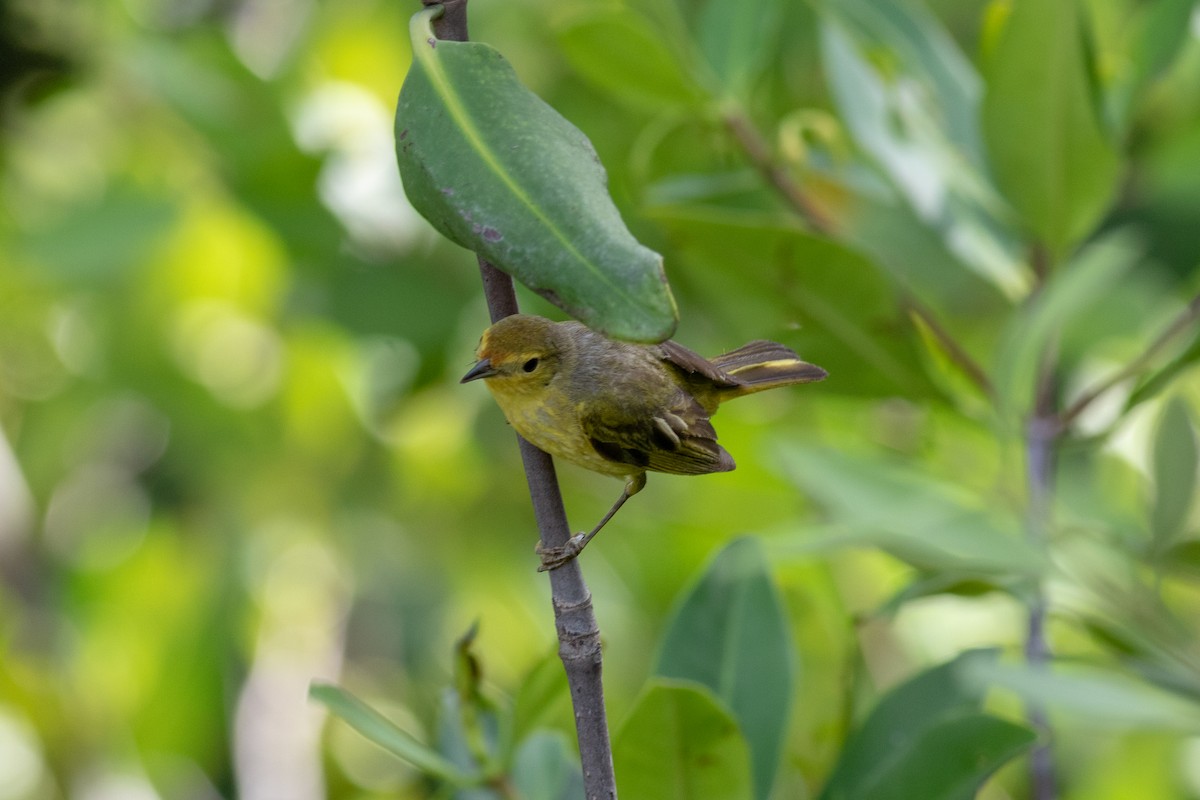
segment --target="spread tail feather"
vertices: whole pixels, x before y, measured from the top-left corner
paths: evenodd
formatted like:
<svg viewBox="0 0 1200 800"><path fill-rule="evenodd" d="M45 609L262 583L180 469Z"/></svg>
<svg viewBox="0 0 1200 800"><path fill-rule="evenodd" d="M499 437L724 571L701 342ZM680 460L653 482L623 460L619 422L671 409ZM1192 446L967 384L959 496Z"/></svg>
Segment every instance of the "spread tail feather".
<svg viewBox="0 0 1200 800"><path fill-rule="evenodd" d="M780 344L764 340L756 340L730 352L711 359L711 363L741 384L739 394L746 394L786 385L824 380L828 373L822 368L804 361L792 350Z"/></svg>

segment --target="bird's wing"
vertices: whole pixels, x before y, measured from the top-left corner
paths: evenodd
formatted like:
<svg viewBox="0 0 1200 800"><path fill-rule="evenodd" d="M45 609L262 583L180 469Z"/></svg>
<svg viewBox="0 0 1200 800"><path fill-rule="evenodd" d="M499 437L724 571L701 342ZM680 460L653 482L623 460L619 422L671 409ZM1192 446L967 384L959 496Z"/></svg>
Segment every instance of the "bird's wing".
<svg viewBox="0 0 1200 800"><path fill-rule="evenodd" d="M687 373L703 376L718 387L731 387L740 386L742 382L735 377L693 351L672 340L668 340L657 345L665 361Z"/></svg>
<svg viewBox="0 0 1200 800"><path fill-rule="evenodd" d="M616 413L607 405L594 404L580 407L580 422L593 447L602 456L612 461L655 471L679 474L702 474L732 470L735 466L733 459L716 441L717 435L704 408L688 393L679 389L669 402L653 408L631 409L626 406Z"/></svg>

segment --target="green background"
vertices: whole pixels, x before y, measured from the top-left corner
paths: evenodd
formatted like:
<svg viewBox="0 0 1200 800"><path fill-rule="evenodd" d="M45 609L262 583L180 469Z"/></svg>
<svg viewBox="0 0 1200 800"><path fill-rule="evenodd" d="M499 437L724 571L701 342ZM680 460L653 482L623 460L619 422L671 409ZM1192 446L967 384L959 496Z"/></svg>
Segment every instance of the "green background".
<svg viewBox="0 0 1200 800"><path fill-rule="evenodd" d="M988 711L1020 724L1023 697L1049 703L1063 797L1091 800L1200 798L1200 545L1197 538L1195 325L1186 326L1145 373L1094 404L1063 440L1050 544L1027 543L1024 427L1042 354L1055 352L1061 405L1140 354L1200 289L1200 46L1191 2L1110 0L999 3L573 2L472 0L471 35L501 50L524 82L592 139L625 222L640 242L661 253L681 317L676 339L707 355L771 337L830 371L828 381L739 401L715 420L738 471L695 478L655 475L582 557L603 635L609 719L617 730L646 690L673 610L722 546L745 533L760 538L794 645L793 687L774 800L856 789L836 769L847 742L885 689L974 647L999 647L1004 662L986 669ZM482 386L457 384L487 319L473 256L439 237L404 200L393 154L392 113L410 58L406 23L417 2L22 2L4 5L0 107L0 800L71 798L419 798L449 796L307 699L311 679L339 682L422 741L444 745L457 640L477 621L483 691L519 731L574 732L558 666L547 580L536 572L535 531L514 439ZM814 235L753 170L720 117L733 107L753 121L786 170L830 212L834 235ZM1019 657L1034 576L1050 597L1050 640L1063 668L1048 676L1021 670ZM559 474L573 527L588 528L618 495L619 483L564 465ZM990 398L958 370L927 321L931 317L983 368L995 390ZM988 800L1029 796L1020 759L981 790ZM658 708L684 702L657 682L648 690ZM524 309L554 315L548 303L523 291ZM936 747L911 786L939 770Z"/></svg>

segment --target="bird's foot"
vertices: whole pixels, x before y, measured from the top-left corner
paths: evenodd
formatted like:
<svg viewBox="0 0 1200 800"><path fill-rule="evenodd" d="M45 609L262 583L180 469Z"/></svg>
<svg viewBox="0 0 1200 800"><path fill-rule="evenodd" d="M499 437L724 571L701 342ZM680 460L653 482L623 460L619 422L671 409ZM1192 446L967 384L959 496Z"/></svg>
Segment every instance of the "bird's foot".
<svg viewBox="0 0 1200 800"><path fill-rule="evenodd" d="M556 547L546 547L539 541L535 548L535 552L541 557L541 563L538 567L539 572L554 570L573 560L582 552L590 537L584 533L579 533L567 540L564 545Z"/></svg>

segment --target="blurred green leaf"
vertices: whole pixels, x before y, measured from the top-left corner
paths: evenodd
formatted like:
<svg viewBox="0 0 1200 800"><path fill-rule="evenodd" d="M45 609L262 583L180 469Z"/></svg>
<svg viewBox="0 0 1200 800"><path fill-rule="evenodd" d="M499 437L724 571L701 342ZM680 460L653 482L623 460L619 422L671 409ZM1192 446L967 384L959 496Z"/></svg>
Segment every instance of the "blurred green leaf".
<svg viewBox="0 0 1200 800"><path fill-rule="evenodd" d="M477 620L459 639L455 647L454 670L454 690L457 696L454 706L458 712L457 724L443 725L443 733L454 731L461 736L462 743L470 754L471 760L480 765L489 766L497 759L498 741L498 715L496 707L482 692L481 685L483 671L481 663L472 648L480 625Z"/></svg>
<svg viewBox="0 0 1200 800"><path fill-rule="evenodd" d="M629 8L593 9L568 19L557 31L559 44L570 65L585 78L620 101L656 112L676 107L699 108L707 101L706 93L679 57L636 10Z"/></svg>
<svg viewBox="0 0 1200 800"><path fill-rule="evenodd" d="M715 73L727 96L738 99L744 98L763 66L773 54L775 41L778 37L782 6L781 0L708 0L699 15L698 41L708 63Z"/></svg>
<svg viewBox="0 0 1200 800"><path fill-rule="evenodd" d="M557 722L565 723L569 726L573 721L569 689L564 669L556 647L535 664L526 676L517 692L513 709L513 736L519 740L531 735L539 728L550 727Z"/></svg>
<svg viewBox="0 0 1200 800"><path fill-rule="evenodd" d="M1200 540L1194 539L1189 539L1170 546L1161 558L1161 562L1172 572L1186 576L1194 580L1200 579Z"/></svg>
<svg viewBox="0 0 1200 800"><path fill-rule="evenodd" d="M84 204L71 209L60 218L22 238L16 250L19 255L32 261L47 278L78 286L118 284L137 268L167 233L178 216L178 208L165 198L151 195L130 185L115 187L98 202Z"/></svg>
<svg viewBox="0 0 1200 800"><path fill-rule="evenodd" d="M996 182L1028 226L1058 258L1066 254L1071 246L1085 236L1110 204L1121 166L1100 120L1091 82L1083 12L1077 0L1016 0L985 71L987 85L982 110L984 136Z"/></svg>
<svg viewBox="0 0 1200 800"><path fill-rule="evenodd" d="M853 759L859 768L850 773L837 773L821 796L822 800L908 800L919 797L923 800L972 800L990 775L1029 746L1035 738L1034 733L1027 728L981 713L964 713L959 716L948 717L914 735L910 733L890 751L890 758L863 764L848 747L844 757ZM894 731L897 740L901 731Z"/></svg>
<svg viewBox="0 0 1200 800"><path fill-rule="evenodd" d="M749 800L753 797L751 764L748 749L734 719L708 688L689 682L653 679L642 693L615 738L613 753L619 795L631 798L653 798L657 800Z"/></svg>
<svg viewBox="0 0 1200 800"><path fill-rule="evenodd" d="M1139 88L1166 71L1178 55L1187 41L1195 8L1195 0L1159 0L1142 6L1142 14L1136 31L1131 54L1134 66L1135 86Z"/></svg>
<svg viewBox="0 0 1200 800"><path fill-rule="evenodd" d="M479 696L464 698L458 690L447 688L442 693L438 716L437 749L464 773L484 777L496 774L502 767L508 729L505 721L491 703L479 703ZM460 797L492 797L491 793L484 789L468 786Z"/></svg>
<svg viewBox="0 0 1200 800"><path fill-rule="evenodd" d="M310 687L310 696L322 704L369 740L413 765L426 774L456 785L463 785L473 781L471 776L405 731L397 727L382 715L345 690L333 685L316 683Z"/></svg>
<svg viewBox="0 0 1200 800"><path fill-rule="evenodd" d="M622 339L657 342L670 336L676 325L676 309L663 272L661 257L638 243L629 232L607 192L605 174L590 143L581 132L521 84L500 53L483 44L435 40L430 23L440 7L416 13L409 28L415 57L400 96L395 124L397 157L406 192L415 207L447 238L479 254L596 330Z"/></svg>
<svg viewBox="0 0 1200 800"><path fill-rule="evenodd" d="M512 780L522 800L576 800L584 795L584 786L579 764L570 742L561 733L542 730L534 733L523 740L517 749L512 769Z"/></svg>
<svg viewBox="0 0 1200 800"><path fill-rule="evenodd" d="M1109 293L1116 282L1136 261L1139 254L1136 244L1125 231L1116 231L1088 246L1054 272L1036 298L1012 318L996 359L994 375L1002 412L1015 419L1031 401L1036 377L1043 355L1060 331L1068 327L1077 316L1086 312L1097 299Z"/></svg>
<svg viewBox="0 0 1200 800"><path fill-rule="evenodd" d="M953 317L964 313L964 304L970 304L982 314L1009 305L999 287L1006 286L1010 292L1021 283L1014 271L1000 265L989 275L984 270L968 269L949 248L947 239L937 230L927 225L911 207L896 198L861 192L849 197L843 219L843 235L851 245L866 254L901 286L944 316Z"/></svg>
<svg viewBox="0 0 1200 800"><path fill-rule="evenodd" d="M814 537L810 531L795 536L788 548L794 552L813 551L825 546L877 546L920 569L973 574L1018 576L1036 574L1044 568L1044 558L1020 534L1017 519L989 508L987 503L955 484L939 481L919 473L911 464L891 465L879 459L853 457L832 449L791 444L780 448L784 468L798 486L826 509L834 530L827 540Z"/></svg>
<svg viewBox="0 0 1200 800"><path fill-rule="evenodd" d="M901 392L908 396L928 396L932 391L913 341L896 334L896 327L907 324L896 314L893 283L860 253L840 243L803 230L795 218L782 214L692 203L654 206L647 213L669 231L677 249L698 267L679 277L682 288L704 295L723 329L743 338L762 337L773 328L800 326L787 341L813 363L842 365L834 385L837 392L868 395L880 392Z"/></svg>
<svg viewBox="0 0 1200 800"><path fill-rule="evenodd" d="M852 2L824 4L820 39L823 62L841 116L858 145L871 156L912 209L911 219L902 223L935 229L958 261L953 268L968 267L1014 297L1023 293L1028 280L1015 235L1004 223L1000 197L987 178L977 120L981 86L979 78L942 26L922 9L907 3ZM857 231L872 215L849 214L850 234L883 263L892 264L905 249L875 246L876 241L891 242L872 231Z"/></svg>
<svg viewBox="0 0 1200 800"><path fill-rule="evenodd" d="M994 662L994 651L970 651L951 661L932 668L890 691L848 741L820 800L970 800L991 773L1029 746L1035 737L1031 730L982 713L982 692L971 679L977 667Z"/></svg>
<svg viewBox="0 0 1200 800"><path fill-rule="evenodd" d="M994 592L1013 591L1018 588L1004 581L990 580L985 576L944 571L923 574L897 592L880 607L877 613L881 615L894 615L905 605L913 600L940 595L951 595L961 597L977 597Z"/></svg>
<svg viewBox="0 0 1200 800"><path fill-rule="evenodd" d="M1155 485L1154 500L1151 511L1151 528L1156 550L1161 551L1173 544L1183 532L1196 494L1198 454L1195 429L1190 417L1188 404L1181 396L1175 396L1169 400L1159 422L1153 449L1153 473Z"/></svg>
<svg viewBox="0 0 1200 800"><path fill-rule="evenodd" d="M748 537L735 540L718 553L696 585L685 596L670 620L654 672L664 677L695 681L710 688L732 712L749 746L753 762L756 798L769 796L780 759L791 704L794 660L790 631L777 590L770 577L764 555L756 540Z"/></svg>
<svg viewBox="0 0 1200 800"><path fill-rule="evenodd" d="M837 0L820 4L821 11L826 20L836 20L857 41L870 43L874 48L886 48L886 57L879 55L880 79L888 75L893 83L899 83L897 72L916 84L921 96L913 99L925 103L938 117L938 129L944 131L948 141L976 167L983 167L984 160L978 120L978 105L982 90L982 82L945 27L920 4L901 0L885 3L868 0ZM844 76L830 72L828 78L840 89L851 88L837 85ZM839 106L853 98L838 96ZM853 125L853 119L846 113L847 121ZM892 66L890 75L883 64Z"/></svg>
<svg viewBox="0 0 1200 800"><path fill-rule="evenodd" d="M1026 701L1088 723L1113 727L1200 733L1200 702L1191 702L1113 670L1088 667L1061 667L1054 670L1037 670L1027 666L992 662L973 664L969 670L971 681L1010 689Z"/></svg>

